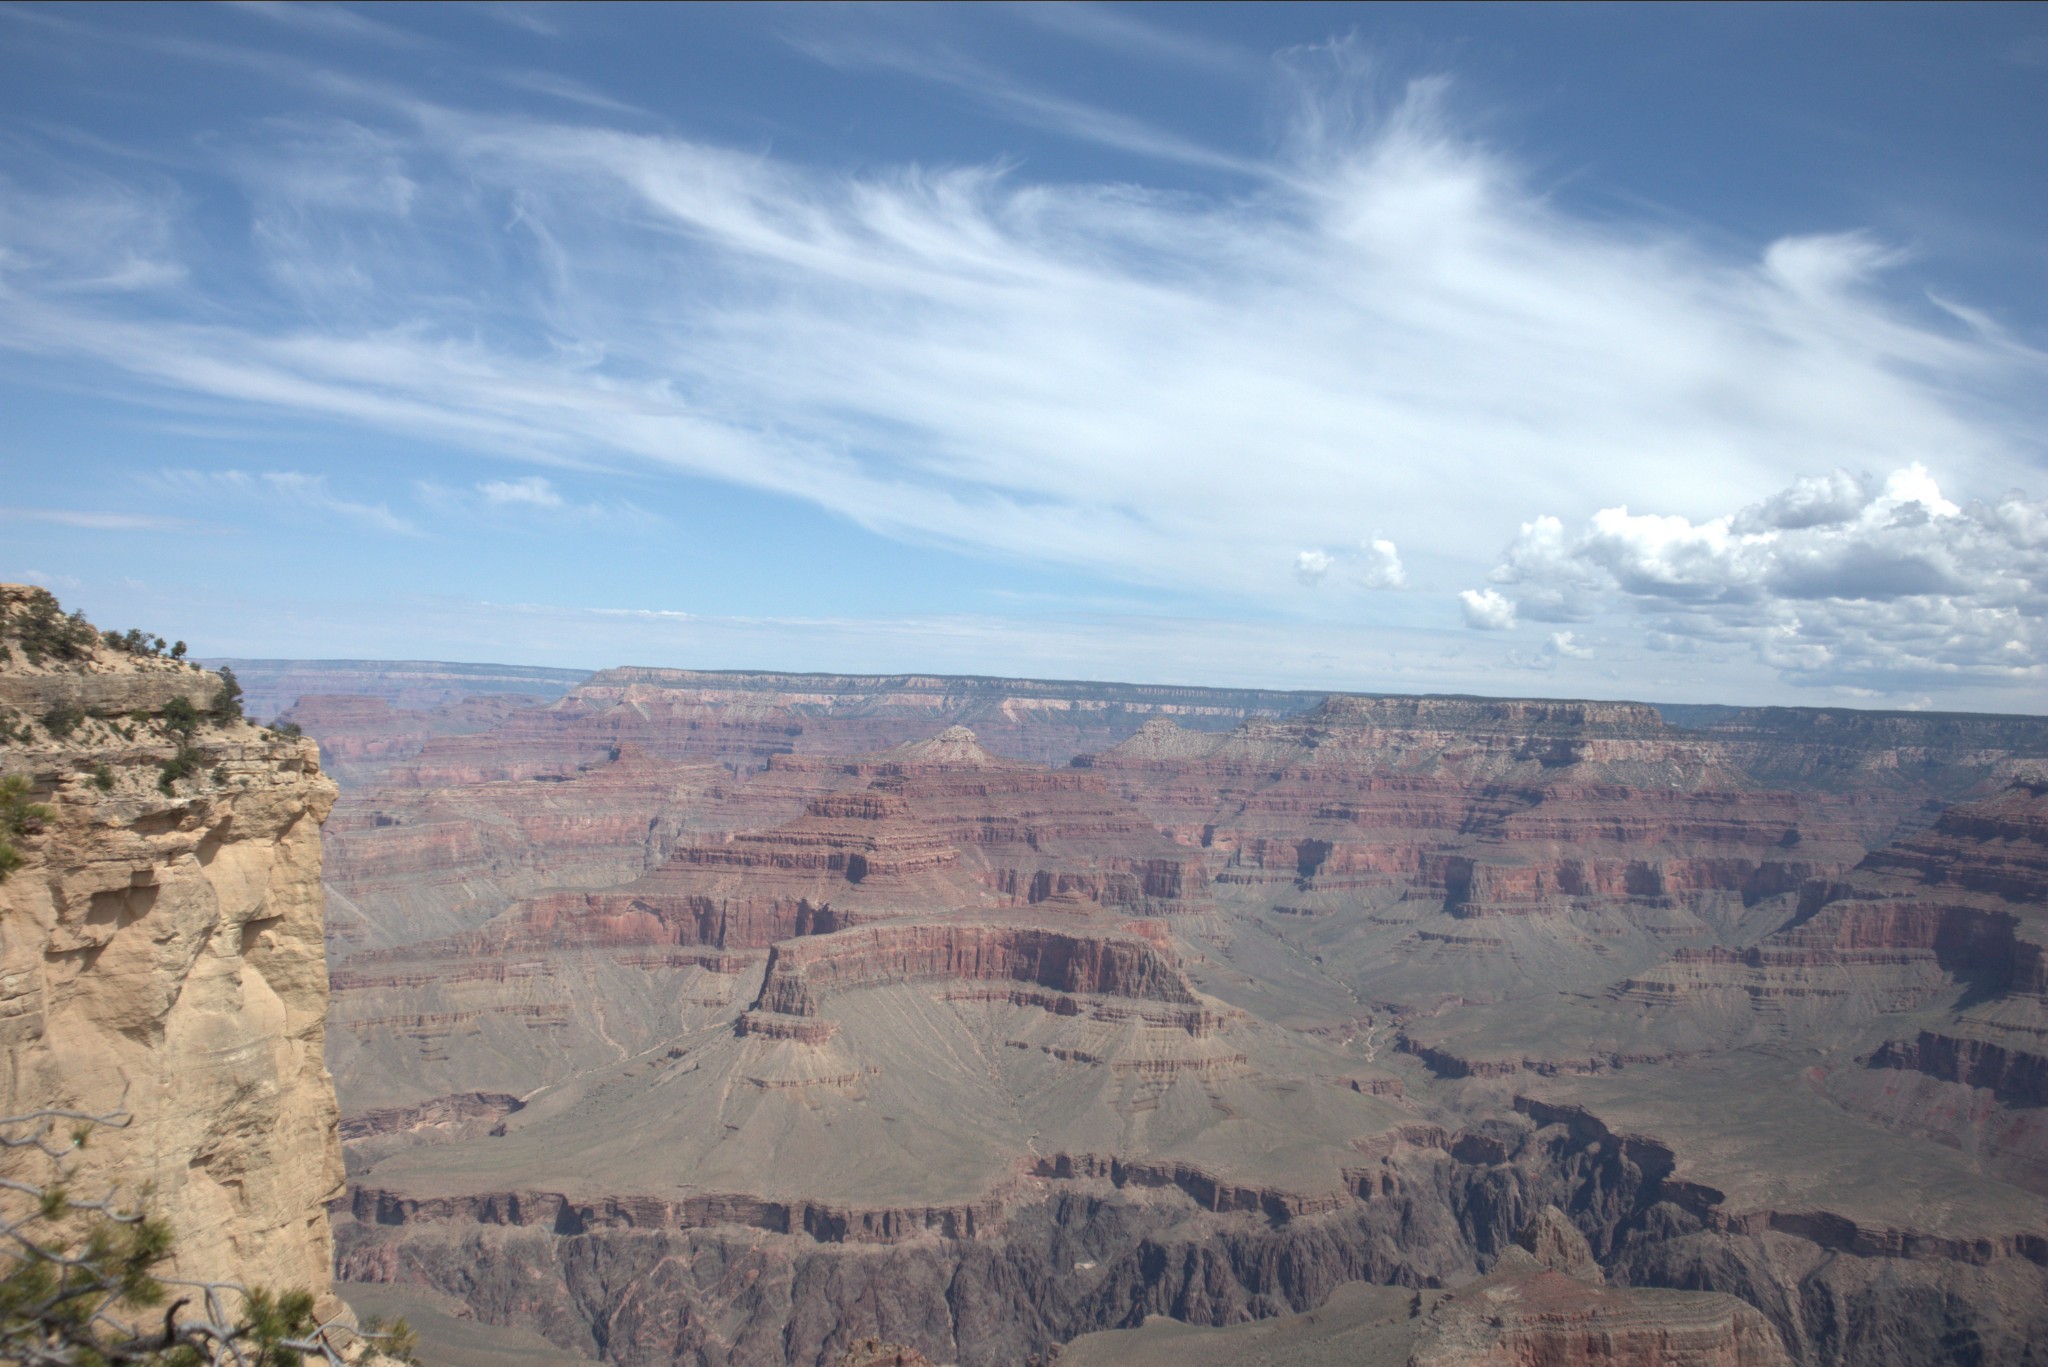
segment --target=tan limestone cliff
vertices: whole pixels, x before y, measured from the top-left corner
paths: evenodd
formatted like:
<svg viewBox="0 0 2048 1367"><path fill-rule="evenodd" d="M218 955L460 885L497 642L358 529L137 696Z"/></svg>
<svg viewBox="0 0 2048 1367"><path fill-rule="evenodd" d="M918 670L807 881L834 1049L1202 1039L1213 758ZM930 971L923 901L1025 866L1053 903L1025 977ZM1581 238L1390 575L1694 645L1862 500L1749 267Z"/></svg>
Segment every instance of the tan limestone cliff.
<svg viewBox="0 0 2048 1367"><path fill-rule="evenodd" d="M62 651L31 661L18 631L41 591L0 585L0 689L13 713L0 747L0 776L26 779L39 808L10 839L21 861L0 883L0 1115L54 1107L129 1116L126 1125L101 1126L72 1160L73 1188L143 1199L175 1232L174 1276L314 1290L323 1316L341 1309L331 1292L331 1240L325 1206L343 1181L334 1090L323 1061L327 982L322 945L320 825L336 797L311 741L285 737L211 710L224 691L221 677L151 652L117 649L79 629ZM192 703L205 715L164 718L172 697Z"/></svg>

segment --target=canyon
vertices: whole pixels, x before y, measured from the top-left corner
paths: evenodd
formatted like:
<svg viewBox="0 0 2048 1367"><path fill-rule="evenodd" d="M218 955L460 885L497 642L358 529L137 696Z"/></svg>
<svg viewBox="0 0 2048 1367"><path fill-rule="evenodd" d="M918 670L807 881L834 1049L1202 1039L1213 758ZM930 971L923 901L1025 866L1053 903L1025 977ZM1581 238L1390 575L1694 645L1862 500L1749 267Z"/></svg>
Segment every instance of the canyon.
<svg viewBox="0 0 2048 1367"><path fill-rule="evenodd" d="M77 1157L84 1180L148 1191L177 1231L178 1274L292 1284L420 1319L428 1360L716 1364L1106 1362L1883 1364L2032 1362L2048 1332L2048 722L2038 718L1470 698L1307 695L1019 680L252 661L280 727L240 721L222 674L94 636L58 659L11 648L0 668L1 767L30 797L0 890L0 1002L10 1114L51 1106L128 1117ZM5 589L8 630L43 600Z"/></svg>
<svg viewBox="0 0 2048 1367"><path fill-rule="evenodd" d="M325 835L333 1069L348 1181L332 1212L343 1285L575 1358L635 1364L830 1363L865 1342L962 1365L1235 1352L1257 1332L1264 1360L1793 1363L2030 1362L2048 1336L2048 1167L2045 1163L2048 721L2032 717L1280 693L1014 680L606 669L543 699L515 672L465 666L489 688L406 691L462 672L409 665L404 679L299 666L287 718L318 739L344 786Z"/></svg>

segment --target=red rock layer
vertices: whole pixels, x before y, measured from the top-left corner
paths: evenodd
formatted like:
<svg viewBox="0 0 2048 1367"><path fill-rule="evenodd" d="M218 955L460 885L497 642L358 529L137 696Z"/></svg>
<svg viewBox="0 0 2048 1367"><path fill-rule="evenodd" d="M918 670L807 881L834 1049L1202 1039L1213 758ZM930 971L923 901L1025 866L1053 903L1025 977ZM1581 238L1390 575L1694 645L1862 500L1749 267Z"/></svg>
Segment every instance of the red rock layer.
<svg viewBox="0 0 2048 1367"><path fill-rule="evenodd" d="M1196 1006L1194 994L1172 959L1146 940L1109 935L1091 935L1036 927L955 923L881 924L774 945L756 1009L796 1016L816 1015L820 1001L833 993L866 986L947 979L1028 983L1058 992L1134 998L1180 1006Z"/></svg>
<svg viewBox="0 0 2048 1367"><path fill-rule="evenodd" d="M846 762L777 761L757 785L788 795L811 791L800 817L772 827L679 844L659 867L630 882L601 892L554 892L530 900L490 928L432 951L471 954L574 944L761 948L788 938L828 933L877 919L979 906L1058 904L1141 912L1173 911L1205 896L1208 882L1200 853L1168 842L1138 814L1109 797L1098 777L996 761L961 730L941 737L942 753L916 748Z"/></svg>
<svg viewBox="0 0 2048 1367"><path fill-rule="evenodd" d="M382 697L340 694L314 694L298 698L287 710L261 710L261 700L252 693L248 704L251 715L291 722L319 742L323 766L347 789L381 781L394 766L417 757L428 742L437 738L488 732L522 710L542 705L545 699L515 694L474 696L429 707L401 708Z"/></svg>
<svg viewBox="0 0 2048 1367"><path fill-rule="evenodd" d="M617 668L596 674L553 705L512 718L491 735L430 739L412 763L392 770L391 781L426 786L572 772L623 740L637 742L665 758L757 768L778 754L861 754L930 736L950 724L970 724L1001 753L1034 762L1063 762L1076 753L1116 743L1150 716L1173 716L1197 726L1224 729L1249 716L1282 714L1310 705L1315 695L1165 687L929 676L808 676Z"/></svg>
<svg viewBox="0 0 2048 1367"><path fill-rule="evenodd" d="M1333 698L1300 718L1249 724L1227 738L1191 737L1157 722L1116 750L1078 760L1182 840L1226 855L1221 883L1292 883L1304 890L1398 888L1440 895L1449 911L1474 917L1554 911L1589 902L1689 907L1719 895L1754 901L1845 870L1863 853L1852 832L1811 811L1795 793L1762 791L1725 762L1714 742L1663 725L1652 709L1630 704L1547 704L1466 700Z"/></svg>
<svg viewBox="0 0 2048 1367"><path fill-rule="evenodd" d="M1446 1297L1435 1306L1410 1361L1412 1367L1588 1367L1594 1364L1641 1364L1645 1367L1790 1367L1780 1338L1761 1313L1731 1296L1633 1290L1595 1285L1557 1270L1513 1270L1495 1275Z"/></svg>

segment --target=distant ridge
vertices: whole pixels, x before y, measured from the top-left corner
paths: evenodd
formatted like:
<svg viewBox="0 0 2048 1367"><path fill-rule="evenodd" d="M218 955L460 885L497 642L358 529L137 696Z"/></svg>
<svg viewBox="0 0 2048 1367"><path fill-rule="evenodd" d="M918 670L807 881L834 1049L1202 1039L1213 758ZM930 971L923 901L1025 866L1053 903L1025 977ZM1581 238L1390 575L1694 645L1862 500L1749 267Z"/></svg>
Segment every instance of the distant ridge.
<svg viewBox="0 0 2048 1367"><path fill-rule="evenodd" d="M251 715L267 717L291 707L301 694L348 695L381 698L398 707L429 708L471 696L512 694L550 702L576 689L670 688L696 691L836 697L870 694L974 700L1047 698L1143 709L1186 703L1277 717L1307 711L1334 697L1374 704L1484 705L1527 704L1550 709L1654 708L1666 725L1704 731L1731 727L1756 733L1801 731L1823 717L1837 718L1855 728L1921 733L2030 725L2043 719L2031 713L1937 712L1828 706L1693 704L1342 689L1267 689L940 673L863 673L621 666L589 671L502 664L411 660L251 659L222 657L200 661L206 668L232 667L243 686Z"/></svg>
<svg viewBox="0 0 2048 1367"><path fill-rule="evenodd" d="M928 673L878 674L736 670L702 670L625 666L596 671L586 682L597 687L649 686L687 688L727 688L735 691L845 693L868 692L969 695L1048 696L1146 704L1193 701L1279 712L1295 712L1317 704L1333 691L1328 689L1300 690L1252 689L1187 685Z"/></svg>
<svg viewBox="0 0 2048 1367"><path fill-rule="evenodd" d="M214 658L203 662L208 669L232 668L243 688L248 713L264 720L291 707L302 694L342 694L381 698L397 706L423 708L484 694L517 694L551 702L591 676L589 671L514 665L410 660L317 660Z"/></svg>

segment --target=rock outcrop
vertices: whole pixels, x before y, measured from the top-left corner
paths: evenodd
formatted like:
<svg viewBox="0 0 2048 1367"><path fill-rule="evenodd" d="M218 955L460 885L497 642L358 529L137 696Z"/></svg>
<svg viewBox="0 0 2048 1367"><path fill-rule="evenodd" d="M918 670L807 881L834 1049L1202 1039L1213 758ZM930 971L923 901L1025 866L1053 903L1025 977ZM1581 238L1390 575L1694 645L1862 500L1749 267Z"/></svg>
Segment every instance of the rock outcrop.
<svg viewBox="0 0 2048 1367"><path fill-rule="evenodd" d="M327 1000L320 887L320 824L335 798L312 741L282 737L241 721L221 677L139 647L117 648L73 618L69 635L53 647L47 627L51 604L43 591L0 585L0 697L15 715L0 746L0 777L26 779L32 800L49 811L9 839L20 861L0 882L0 1114L57 1107L126 1120L101 1126L73 1157L74 1187L112 1188L167 1218L174 1232L176 1275L314 1289L331 1312L331 1239L325 1204L342 1185L335 1094L323 1061ZM40 612L45 630L26 629Z"/></svg>

